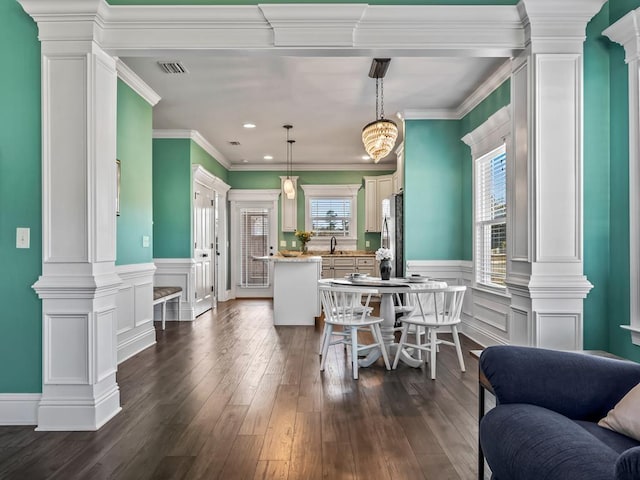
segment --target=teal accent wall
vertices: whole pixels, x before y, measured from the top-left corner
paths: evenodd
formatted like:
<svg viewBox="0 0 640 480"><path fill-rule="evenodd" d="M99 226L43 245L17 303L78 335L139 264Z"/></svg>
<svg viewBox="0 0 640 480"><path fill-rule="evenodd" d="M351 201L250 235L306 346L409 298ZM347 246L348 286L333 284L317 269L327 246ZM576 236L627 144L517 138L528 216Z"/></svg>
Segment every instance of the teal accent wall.
<svg viewBox="0 0 640 480"><path fill-rule="evenodd" d="M640 362L640 347L633 345L629 333L619 328L619 324L628 324L630 320L629 297L630 293L629 284L629 191L628 168L629 164L628 137L628 70L624 60L624 49L617 44L609 43L610 81L609 99L610 103L610 191L609 214L610 218L609 243L609 288L608 304L609 352ZM637 0L612 0L608 3L611 24L628 12L640 6ZM590 146L585 146L585 151L589 150Z"/></svg>
<svg viewBox="0 0 640 480"><path fill-rule="evenodd" d="M190 142L190 154L191 164L197 164L201 165L211 173L225 182L228 183L228 172L224 166L223 166L213 157L198 144L192 140Z"/></svg>
<svg viewBox="0 0 640 480"><path fill-rule="evenodd" d="M470 148L464 143L462 147L467 159L462 164L462 260L472 261L473 256L473 168L471 152ZM500 109L510 104L511 88L510 78L504 82L470 112L461 119L460 124L460 138L471 132L481 125L492 115Z"/></svg>
<svg viewBox="0 0 640 480"><path fill-rule="evenodd" d="M298 189L296 194L297 206L297 224L299 229L304 229L305 221L305 198L301 185L327 185L350 184L362 184L363 188L358 192L357 201L357 211L358 219L357 232L358 238L357 249L362 250L376 250L380 244L380 233L365 233L364 229L365 219L365 197L363 177L390 174L394 171L293 171L292 176L298 176ZM236 189L280 189L281 185L280 176L286 175L286 171L229 171L229 185ZM296 238L293 232L283 232L279 229L278 245L284 239L287 243L287 249L292 249L291 244ZM281 225L280 208L277 216ZM370 241L370 247L366 247L366 241Z"/></svg>
<svg viewBox="0 0 640 480"><path fill-rule="evenodd" d="M463 256L462 234L463 204L462 164L466 159L461 143L459 121L447 120L406 120L405 125L405 141L404 145L405 175L404 200L405 208L405 260L460 260Z"/></svg>
<svg viewBox="0 0 640 480"><path fill-rule="evenodd" d="M121 169L120 192L120 214L117 218L117 246L116 265L122 265L152 262L152 229L153 208L152 199L152 106L122 81L118 79L117 92L117 158L120 162ZM143 247L143 236L148 236L150 240L150 247Z"/></svg>
<svg viewBox="0 0 640 480"><path fill-rule="evenodd" d="M191 146L191 139L153 139L153 258L190 258L192 253L191 210L192 185L191 176L191 162L190 158Z"/></svg>
<svg viewBox="0 0 640 480"><path fill-rule="evenodd" d="M587 30L587 39L584 46L584 99L584 136L585 140L584 159L584 213L584 273L594 286L584 302L584 348L608 350L609 340L607 316L607 304L609 296L609 224L610 220L609 201L610 187L609 154L610 133L609 111L610 105L609 96L600 92L609 92L609 56L608 43L599 33L608 26L608 9L606 6L589 24Z"/></svg>
<svg viewBox="0 0 640 480"><path fill-rule="evenodd" d="M41 200L41 158L40 45L37 39L37 27L16 1L1 1L0 6L0 54L10 67L12 72L0 75L0 263L1 267L0 284L3 299L0 317L0 393L41 393L42 377L42 341L41 337L42 305L36 293L31 287L41 274L42 257ZM16 227L30 227L30 249L16 249Z"/></svg>

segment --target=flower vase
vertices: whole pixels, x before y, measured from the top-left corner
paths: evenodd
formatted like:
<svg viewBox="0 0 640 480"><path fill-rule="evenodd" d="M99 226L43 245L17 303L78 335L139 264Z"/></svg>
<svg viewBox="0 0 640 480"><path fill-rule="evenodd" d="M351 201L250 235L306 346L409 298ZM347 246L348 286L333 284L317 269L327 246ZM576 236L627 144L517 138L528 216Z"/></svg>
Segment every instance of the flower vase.
<svg viewBox="0 0 640 480"><path fill-rule="evenodd" d="M307 244L306 242L302 242L301 245L301 252L302 254L306 254L308 253L308 249Z"/></svg>
<svg viewBox="0 0 640 480"><path fill-rule="evenodd" d="M391 276L392 267L391 262L389 259L383 259L380 263L380 272L382 280L389 280Z"/></svg>

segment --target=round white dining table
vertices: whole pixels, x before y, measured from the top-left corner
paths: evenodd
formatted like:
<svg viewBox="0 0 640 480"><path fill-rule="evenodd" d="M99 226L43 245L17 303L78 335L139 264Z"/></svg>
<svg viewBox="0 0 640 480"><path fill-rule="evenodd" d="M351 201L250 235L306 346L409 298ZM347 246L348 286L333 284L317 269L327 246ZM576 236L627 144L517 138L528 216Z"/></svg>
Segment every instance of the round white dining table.
<svg viewBox="0 0 640 480"><path fill-rule="evenodd" d="M360 279L353 281L347 278L318 280L320 284L328 284L361 288L374 289L381 295L380 315L383 319L381 326L381 333L390 358L395 358L398 343L395 341L394 328L396 319L393 298L396 293L411 293L411 283L405 278L393 278L387 281L376 277L369 277L365 279ZM360 359L358 363L362 367L369 366L382 356L381 349L377 347L371 349L367 356ZM399 359L404 363L412 367L419 367L425 362L421 359L416 359L403 350ZM436 288L442 288L447 286L445 282L427 282L425 283L416 283L422 288L427 288L432 285Z"/></svg>

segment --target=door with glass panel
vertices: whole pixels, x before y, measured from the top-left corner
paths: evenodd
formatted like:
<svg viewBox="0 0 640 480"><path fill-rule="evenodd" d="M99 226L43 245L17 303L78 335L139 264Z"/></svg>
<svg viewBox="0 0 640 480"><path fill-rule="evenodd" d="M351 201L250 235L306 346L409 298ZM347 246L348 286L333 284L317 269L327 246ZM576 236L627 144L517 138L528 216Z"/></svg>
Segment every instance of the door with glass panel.
<svg viewBox="0 0 640 480"><path fill-rule="evenodd" d="M268 260L275 251L275 225L277 221L271 202L263 204L239 205L236 209L237 236L238 240L236 262L236 297L271 297L273 293L272 282L273 263Z"/></svg>

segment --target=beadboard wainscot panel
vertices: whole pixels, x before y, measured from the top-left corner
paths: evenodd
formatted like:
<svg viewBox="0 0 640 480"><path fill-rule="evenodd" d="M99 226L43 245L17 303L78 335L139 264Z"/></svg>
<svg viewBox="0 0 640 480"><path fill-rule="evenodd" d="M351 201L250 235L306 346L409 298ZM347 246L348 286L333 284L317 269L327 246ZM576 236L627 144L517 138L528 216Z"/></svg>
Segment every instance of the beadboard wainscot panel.
<svg viewBox="0 0 640 480"><path fill-rule="evenodd" d="M180 303L180 316L176 308L176 302L167 302L166 309L166 320L171 321L191 321L195 320L195 261L190 258L154 258L156 268L156 272L154 278L154 286L177 286L182 288L182 295ZM161 305L157 305L154 311L154 318L157 322L161 320Z"/></svg>
<svg viewBox="0 0 640 480"><path fill-rule="evenodd" d="M156 268L153 263L143 263L117 266L116 271L122 280L117 299L117 361L120 363L148 347L156 343L155 332L153 324L153 285Z"/></svg>
<svg viewBox="0 0 640 480"><path fill-rule="evenodd" d="M37 412L39 403L42 395L39 393L4 393L0 395L0 425L4 426L17 425L37 425Z"/></svg>

